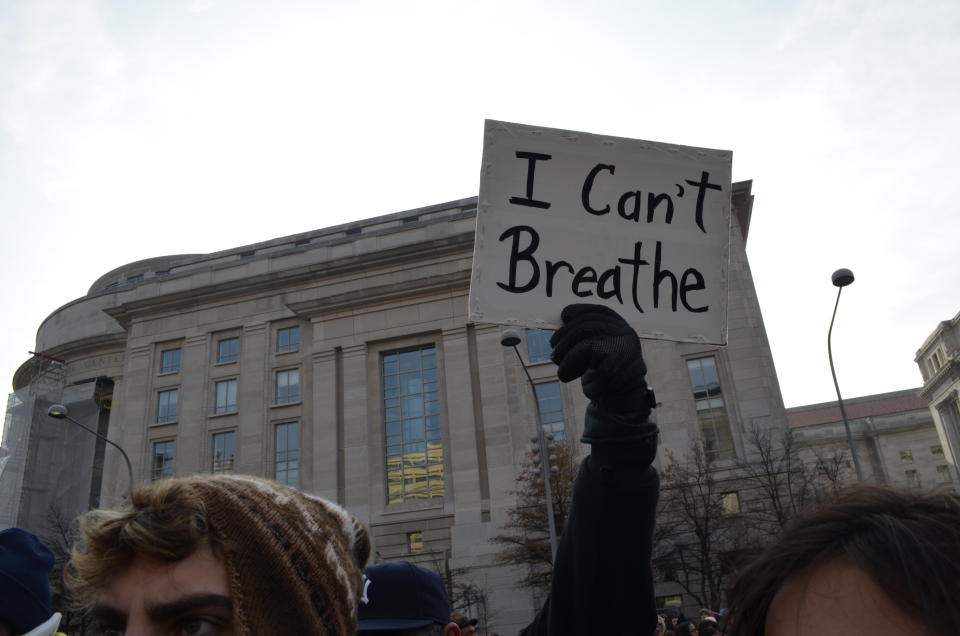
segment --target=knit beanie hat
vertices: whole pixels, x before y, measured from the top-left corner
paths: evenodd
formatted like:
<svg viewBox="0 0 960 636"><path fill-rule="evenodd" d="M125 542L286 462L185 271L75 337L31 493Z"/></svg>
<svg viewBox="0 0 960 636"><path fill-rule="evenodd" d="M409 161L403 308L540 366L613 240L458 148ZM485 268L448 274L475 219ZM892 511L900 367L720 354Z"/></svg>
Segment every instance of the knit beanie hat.
<svg viewBox="0 0 960 636"><path fill-rule="evenodd" d="M0 623L12 629L14 633L26 633L51 617L51 594L48 578L55 562L51 550L32 533L18 528L11 528L0 532Z"/></svg>
<svg viewBox="0 0 960 636"><path fill-rule="evenodd" d="M201 476L184 478L204 502L210 530L223 547L233 599L235 625L239 636L258 636L264 634L315 634L319 636L353 635L356 631L357 609L362 590L362 571L370 552L368 532L357 519L340 506L269 480L252 476Z"/></svg>

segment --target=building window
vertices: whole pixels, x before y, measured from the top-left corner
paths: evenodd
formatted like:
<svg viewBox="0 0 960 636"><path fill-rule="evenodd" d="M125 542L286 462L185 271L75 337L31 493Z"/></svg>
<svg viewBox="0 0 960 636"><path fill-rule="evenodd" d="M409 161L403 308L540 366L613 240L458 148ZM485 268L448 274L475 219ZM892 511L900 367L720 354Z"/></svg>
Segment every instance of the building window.
<svg viewBox="0 0 960 636"><path fill-rule="evenodd" d="M181 363L181 350L178 348L176 349L165 350L161 352L161 358L160 373L172 373L180 371Z"/></svg>
<svg viewBox="0 0 960 636"><path fill-rule="evenodd" d="M905 473L906 480L909 487L916 488L920 488L920 480L918 474L916 470L906 470Z"/></svg>
<svg viewBox="0 0 960 636"><path fill-rule="evenodd" d="M290 422L277 425L275 429L275 481L295 488L299 488L299 422Z"/></svg>
<svg viewBox="0 0 960 636"><path fill-rule="evenodd" d="M930 447L930 451L933 456L939 458L944 457L944 453L942 445L936 445Z"/></svg>
<svg viewBox="0 0 960 636"><path fill-rule="evenodd" d="M175 441L163 441L153 443L153 458L151 476L151 480L154 481L164 478L173 476L174 455Z"/></svg>
<svg viewBox="0 0 960 636"><path fill-rule="evenodd" d="M707 460L734 458L734 450L729 420L726 411L715 358L711 356L687 361L688 371L693 391L698 419Z"/></svg>
<svg viewBox="0 0 960 636"><path fill-rule="evenodd" d="M682 595L669 595L667 596L662 596L656 597L656 604L657 608L661 608L682 607L683 603Z"/></svg>
<svg viewBox="0 0 960 636"><path fill-rule="evenodd" d="M215 403L214 414L223 414L236 412L237 408L237 379L231 379L229 380L219 381L215 383Z"/></svg>
<svg viewBox="0 0 960 636"><path fill-rule="evenodd" d="M409 553L417 553L422 552L424 547L422 531L413 532L407 533L407 545Z"/></svg>
<svg viewBox="0 0 960 636"><path fill-rule="evenodd" d="M223 363L234 362L238 359L239 349L239 338L234 337L220 340L218 341L217 354L217 363Z"/></svg>
<svg viewBox="0 0 960 636"><path fill-rule="evenodd" d="M535 385L541 420L541 425L545 434L552 433L557 442L565 442L564 417L559 380Z"/></svg>
<svg viewBox="0 0 960 636"><path fill-rule="evenodd" d="M158 399L156 423L161 424L175 422L177 419L178 389L158 391Z"/></svg>
<svg viewBox="0 0 960 636"><path fill-rule="evenodd" d="M277 334L276 351L279 353L298 351L300 341L299 332L299 326L294 327L278 329Z"/></svg>
<svg viewBox="0 0 960 636"><path fill-rule="evenodd" d="M908 450L900 450L900 458L902 463L913 463L914 459L911 450L907 449Z"/></svg>
<svg viewBox="0 0 960 636"><path fill-rule="evenodd" d="M949 465L938 465L936 468L939 483L952 483L952 478L950 472Z"/></svg>
<svg viewBox="0 0 960 636"><path fill-rule="evenodd" d="M932 375L934 375L944 366L945 357L939 349L936 349L928 358L928 367Z"/></svg>
<svg viewBox="0 0 960 636"><path fill-rule="evenodd" d="M554 332L553 330L535 329L527 329L526 333L528 360L532 363L550 360L553 349L550 344L550 339Z"/></svg>
<svg viewBox="0 0 960 636"><path fill-rule="evenodd" d="M721 494L721 507L724 514L728 515L737 514L741 512L739 496L737 492L730 492Z"/></svg>
<svg viewBox="0 0 960 636"><path fill-rule="evenodd" d="M441 439L439 405L439 389L436 348L431 345L408 351L385 353L382 358L382 374L384 397L384 408L387 498L388 504L444 497L444 451Z"/></svg>
<svg viewBox="0 0 960 636"><path fill-rule="evenodd" d="M233 473L235 461L235 431L213 434L212 473Z"/></svg>
<svg viewBox="0 0 960 636"><path fill-rule="evenodd" d="M286 404L300 401L299 373L299 369L289 369L276 372L276 385L275 404Z"/></svg>

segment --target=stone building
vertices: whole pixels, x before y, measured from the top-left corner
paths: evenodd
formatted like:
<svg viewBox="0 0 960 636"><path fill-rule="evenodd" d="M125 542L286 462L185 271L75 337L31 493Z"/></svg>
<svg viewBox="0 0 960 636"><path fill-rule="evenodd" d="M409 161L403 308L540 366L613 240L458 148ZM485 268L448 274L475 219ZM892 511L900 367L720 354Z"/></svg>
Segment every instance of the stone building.
<svg viewBox="0 0 960 636"><path fill-rule="evenodd" d="M487 593L486 624L491 631L514 632L531 617L535 601L513 586L519 573L498 563L490 537L500 533L535 419L534 397L514 352L500 346L501 327L469 323L466 318L476 211L476 197L388 215L209 254L160 257L124 265L95 281L87 294L54 311L38 329L35 358L24 363L14 377L21 425L20 471L25 485L9 521L39 528L44 510L55 504L74 514L93 504L118 504L129 484L119 455L94 437L45 416L49 403L65 401L73 414L126 449L132 460L135 482L199 472L236 472L266 475L345 505L370 526L379 559L409 558L461 576ZM728 347L645 340L650 380L662 405L656 412L664 446L682 452L692 435L702 434L711 459L722 466L745 458L743 431L750 427L786 427L786 417L745 249L752 207L751 182L734 184ZM555 377L546 333L528 329L520 350L534 380L545 426L581 452L577 443L586 404L578 384L563 387Z"/></svg>
<svg viewBox="0 0 960 636"><path fill-rule="evenodd" d="M952 467L954 481L960 484L960 472L957 465L960 460L960 312L951 319L941 322L925 341L916 354L915 361L918 365L924 382L919 394L928 404L947 459Z"/></svg>
<svg viewBox="0 0 960 636"><path fill-rule="evenodd" d="M926 401L919 396L921 389L911 389L843 400L864 479L903 488L956 489L955 466L947 456ZM786 409L787 417L802 459L809 465L815 466L844 482L853 482L856 477L839 408L835 401Z"/></svg>

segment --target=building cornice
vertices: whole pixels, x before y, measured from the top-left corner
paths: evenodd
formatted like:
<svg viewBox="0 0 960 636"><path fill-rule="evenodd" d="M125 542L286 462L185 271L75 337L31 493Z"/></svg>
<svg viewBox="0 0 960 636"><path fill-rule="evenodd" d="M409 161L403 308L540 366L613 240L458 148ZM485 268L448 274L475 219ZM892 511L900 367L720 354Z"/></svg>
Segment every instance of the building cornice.
<svg viewBox="0 0 960 636"><path fill-rule="evenodd" d="M113 353L123 353L126 348L127 334L123 332L98 335L76 340L52 348L42 353L48 356L66 361L69 369L70 363L81 357L88 357L92 355L103 355ZM36 375L32 357L19 366L13 377L13 387L15 391L22 389L32 382Z"/></svg>
<svg viewBox="0 0 960 636"><path fill-rule="evenodd" d="M331 314L347 312L360 307L370 310L372 304L378 304L454 292L460 293L470 288L471 270L463 270L443 275L436 275L423 279L416 279L400 283L357 290L302 302L290 303L286 306L300 317L309 319Z"/></svg>
<svg viewBox="0 0 960 636"><path fill-rule="evenodd" d="M348 275L352 273L367 272L373 268L400 265L412 262L423 262L425 253L434 258L462 253L466 256L472 253L474 232L470 231L451 236L413 243L357 255L333 259L279 271L196 287L173 293L129 302L103 310L126 329L138 316L167 311L180 311L195 307L200 303L216 302L268 291L275 292L278 287L295 285L335 276Z"/></svg>
<svg viewBox="0 0 960 636"><path fill-rule="evenodd" d="M954 358L950 358L946 362L934 375L927 380L924 385L919 391L919 395L928 402L932 402L936 394L945 387L951 385L960 379L960 361Z"/></svg>

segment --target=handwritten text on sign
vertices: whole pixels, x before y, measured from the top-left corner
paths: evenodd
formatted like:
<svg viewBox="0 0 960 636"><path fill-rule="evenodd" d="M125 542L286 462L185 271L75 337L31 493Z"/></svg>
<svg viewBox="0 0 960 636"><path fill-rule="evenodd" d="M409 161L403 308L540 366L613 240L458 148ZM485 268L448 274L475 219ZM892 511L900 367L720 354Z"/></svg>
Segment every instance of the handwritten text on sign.
<svg viewBox="0 0 960 636"><path fill-rule="evenodd" d="M730 210L730 152L556 130L487 120L486 126L469 315L474 321L551 328L558 327L560 311L568 303L587 302L609 305L626 318L644 337L721 344L725 342Z"/></svg>

